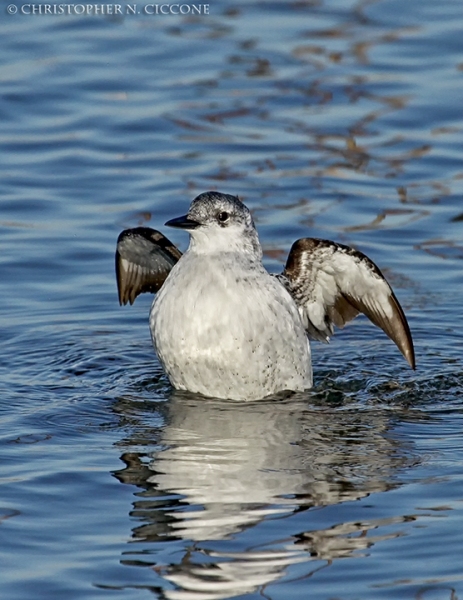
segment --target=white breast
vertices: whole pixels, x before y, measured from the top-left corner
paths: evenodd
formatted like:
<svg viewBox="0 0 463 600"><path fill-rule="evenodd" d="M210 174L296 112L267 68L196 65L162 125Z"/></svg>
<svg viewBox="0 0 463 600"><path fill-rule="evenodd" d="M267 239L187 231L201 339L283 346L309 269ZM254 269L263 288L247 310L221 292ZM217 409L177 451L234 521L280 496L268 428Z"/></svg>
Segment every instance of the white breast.
<svg viewBox="0 0 463 600"><path fill-rule="evenodd" d="M173 386L209 396L246 400L254 400L282 390L304 390L312 385L312 377L309 344L296 305L282 285L262 268L252 268L213 257L199 257L187 252L170 273L153 304L150 316L150 326L155 349Z"/></svg>

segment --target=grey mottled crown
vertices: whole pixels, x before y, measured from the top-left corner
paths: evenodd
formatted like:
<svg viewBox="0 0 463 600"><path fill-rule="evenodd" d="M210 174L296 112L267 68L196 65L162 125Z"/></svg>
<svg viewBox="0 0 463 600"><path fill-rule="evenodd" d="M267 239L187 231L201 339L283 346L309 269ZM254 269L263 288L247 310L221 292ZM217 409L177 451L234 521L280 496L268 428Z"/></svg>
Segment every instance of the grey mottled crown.
<svg viewBox="0 0 463 600"><path fill-rule="evenodd" d="M232 222L245 224L254 229L254 223L249 209L236 197L231 195L213 191L209 191L201 194L194 199L190 206L188 217L202 224L205 224L211 221L216 221L217 214L221 212L227 212L230 216Z"/></svg>

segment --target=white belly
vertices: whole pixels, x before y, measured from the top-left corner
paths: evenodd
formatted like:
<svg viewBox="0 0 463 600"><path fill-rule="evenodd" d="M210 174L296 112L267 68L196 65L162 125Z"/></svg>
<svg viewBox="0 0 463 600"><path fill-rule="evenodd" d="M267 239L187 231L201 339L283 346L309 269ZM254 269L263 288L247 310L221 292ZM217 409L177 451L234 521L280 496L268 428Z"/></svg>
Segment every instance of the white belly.
<svg viewBox="0 0 463 600"><path fill-rule="evenodd" d="M312 386L312 375L309 345L295 303L280 283L264 271L236 273L201 260L201 270L185 255L172 271L154 302L150 314L150 326L154 345L160 360L174 388L201 393L207 396L245 400L259 399L282 390L302 390Z"/></svg>

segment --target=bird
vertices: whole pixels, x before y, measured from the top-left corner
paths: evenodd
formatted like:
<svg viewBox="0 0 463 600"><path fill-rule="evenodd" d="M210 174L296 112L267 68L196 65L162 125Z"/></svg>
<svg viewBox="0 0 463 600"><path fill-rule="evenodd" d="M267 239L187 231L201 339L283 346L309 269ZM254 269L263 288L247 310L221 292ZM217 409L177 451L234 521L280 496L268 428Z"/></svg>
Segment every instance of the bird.
<svg viewBox="0 0 463 600"><path fill-rule="evenodd" d="M118 237L116 249L116 277L120 305L133 304L139 294L147 292L156 294L150 310L149 323L154 349L173 388L220 399L255 401L283 392L297 392L310 389L313 385L310 339L328 342L336 326L341 328L360 313L364 314L395 343L411 367L415 370L415 355L411 332L403 310L391 287L375 263L363 253L348 246L325 239L301 238L292 245L283 272L276 274L268 273L262 262L263 253L251 212L238 197L216 191L202 193L193 200L186 215L166 221L165 226L186 230L190 237L189 247L184 254L162 233L149 227L126 228Z"/></svg>

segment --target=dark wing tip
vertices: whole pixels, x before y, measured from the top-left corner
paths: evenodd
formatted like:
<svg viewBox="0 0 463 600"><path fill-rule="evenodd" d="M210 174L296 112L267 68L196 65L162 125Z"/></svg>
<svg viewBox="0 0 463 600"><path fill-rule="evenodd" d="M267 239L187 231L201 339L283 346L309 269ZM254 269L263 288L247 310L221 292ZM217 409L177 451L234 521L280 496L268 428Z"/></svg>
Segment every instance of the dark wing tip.
<svg viewBox="0 0 463 600"><path fill-rule="evenodd" d="M393 341L394 341L412 369L416 370L415 354L413 340L408 322L400 304L392 290L391 291L391 302L393 309L395 324L393 322L393 335L386 332Z"/></svg>
<svg viewBox="0 0 463 600"><path fill-rule="evenodd" d="M125 286L123 283L123 276L121 264L121 258L120 254L118 250L116 250L115 259L116 278L118 295L119 305L121 306L127 304L128 299ZM119 235L118 242L119 242L120 237Z"/></svg>

